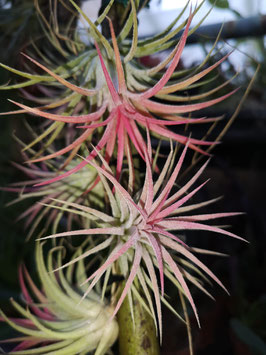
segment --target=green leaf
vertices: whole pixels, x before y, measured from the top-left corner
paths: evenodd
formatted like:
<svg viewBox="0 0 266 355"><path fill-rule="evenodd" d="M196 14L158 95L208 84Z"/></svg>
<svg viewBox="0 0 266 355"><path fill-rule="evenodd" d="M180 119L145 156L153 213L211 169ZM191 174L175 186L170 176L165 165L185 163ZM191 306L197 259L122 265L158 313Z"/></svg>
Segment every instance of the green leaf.
<svg viewBox="0 0 266 355"><path fill-rule="evenodd" d="M130 0L116 0L113 2L121 4L125 7L126 7ZM107 6L108 6L109 0L103 0L102 3L102 8L103 8Z"/></svg>
<svg viewBox="0 0 266 355"><path fill-rule="evenodd" d="M209 2L209 3L218 8L227 9L229 9L229 4L228 0L208 0Z"/></svg>
<svg viewBox="0 0 266 355"><path fill-rule="evenodd" d="M231 327L237 336L241 341L247 345L258 354L265 355L266 353L266 343L256 334L247 326L237 319L233 318L235 319L231 319L230 323Z"/></svg>

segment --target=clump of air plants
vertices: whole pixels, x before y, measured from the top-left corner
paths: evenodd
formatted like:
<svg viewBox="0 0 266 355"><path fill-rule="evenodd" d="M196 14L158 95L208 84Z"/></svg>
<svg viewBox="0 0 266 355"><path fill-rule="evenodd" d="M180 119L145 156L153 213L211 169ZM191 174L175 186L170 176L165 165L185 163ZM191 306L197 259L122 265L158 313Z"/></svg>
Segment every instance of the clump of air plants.
<svg viewBox="0 0 266 355"><path fill-rule="evenodd" d="M41 282L41 290L35 285L25 266L21 266L19 272L19 279L25 308L12 299L11 304L21 316L17 318L10 318L0 311L2 321L6 321L10 326L23 335L4 341L10 343L19 343L8 354L46 354L51 353L62 354L80 354L94 351L98 355L105 354L117 338L118 326L115 320L110 321L110 316L113 311L97 293L93 292L80 303L80 298L84 291L79 285L86 279L86 271L82 260L80 260L76 268L70 267L64 272L53 273L54 265L61 266L64 247L51 248L47 257L47 266L43 257L43 245L37 242L36 249L36 264L39 278ZM81 247L74 255L82 253Z"/></svg>
<svg viewBox="0 0 266 355"><path fill-rule="evenodd" d="M215 45L200 65L192 69L179 71L177 67L188 37L201 23L190 30L191 21L201 6L191 10L187 19L174 29L189 4L165 30L153 38L138 40L137 12L140 8L140 0L130 0L129 16L120 32L115 35L113 23L109 20L111 39L106 39L96 27L106 18L115 0L111 0L94 24L73 1L69 0L79 14L83 16L90 26L88 33L91 44L85 47L76 36L65 37L65 47L59 50L63 59L59 65L42 54L38 60L24 54L38 72L30 73L16 70L5 65L3 67L28 80L21 83L2 86L2 90L26 88L35 83L41 95L30 93L23 89L24 97L39 106L33 107L10 100L21 109L4 114L27 113L47 119L41 126L35 125L36 138L24 147L29 166L19 168L29 175L31 180L17 184L9 189L16 191L24 185L25 189L17 200L38 196L39 202L24 212L22 217L27 217L33 235L40 220L45 220L46 228L36 244L37 257L36 261L43 291L38 291L24 268L25 277L40 304L32 303L21 272L20 277L23 294L28 306L27 311L12 300L15 307L26 319L14 320L2 315L11 326L26 336L14 351L26 355L28 347L36 347L36 354L51 351L64 354L84 354L95 349L97 354L103 354L113 343L117 336L116 316L123 311L123 302L129 301L129 320L137 329L137 320L141 323L140 317L135 317L135 299L152 319L157 336L162 341L162 302L189 326L187 317L183 318L175 310L175 301L168 298L164 279L169 280L189 303L199 324L199 316L187 281L211 297L203 283L204 278L212 279L225 289L224 285L195 254L213 252L191 247L184 236L185 231L196 230L210 232L243 240L239 236L213 224L214 220L239 214L233 213L194 214L194 211L211 204L218 199L194 203L194 196L207 182L194 187L208 163L203 164L183 186L176 185L188 149L204 156L219 142L205 139L194 139L193 128L195 124L212 123L210 131L222 117L194 118L191 113L212 106L231 96L235 91L213 98L209 98L227 85L231 80L196 95L188 95L191 89L212 83L216 77L209 77L229 55L209 66L205 67L213 53ZM138 58L174 47L162 62L151 68L143 67ZM160 149L152 150L151 136L159 141L168 141L170 146L169 155L160 169L157 159ZM52 241L53 248L43 255L41 240ZM57 240L65 241L67 253L63 255L62 246L57 246ZM184 28L183 34L177 44L173 38ZM129 354L132 349L129 341L125 351ZM78 243L82 244L77 252L72 253ZM61 223L64 216L69 223ZM52 224L52 232L47 231ZM130 336L134 339L134 330Z"/></svg>

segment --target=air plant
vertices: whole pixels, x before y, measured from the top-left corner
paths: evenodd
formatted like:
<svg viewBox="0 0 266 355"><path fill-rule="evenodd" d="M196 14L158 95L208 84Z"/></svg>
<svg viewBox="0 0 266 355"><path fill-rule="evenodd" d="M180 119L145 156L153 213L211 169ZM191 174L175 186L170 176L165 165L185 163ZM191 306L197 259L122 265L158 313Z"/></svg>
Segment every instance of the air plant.
<svg viewBox="0 0 266 355"><path fill-rule="evenodd" d="M105 354L117 338L118 326L116 320L109 321L113 309L94 292L85 298L83 304L78 304L84 290L79 286L86 277L86 272L82 259L76 268L69 267L64 274L61 270L56 275L52 272L55 260L57 266L62 264L63 247L52 248L49 252L47 266L44 260L43 253L43 245L38 243L36 247L36 263L38 274L41 284L41 291L34 283L25 266L21 266L19 270L19 277L25 308L11 298L11 303L22 318L9 318L1 311L1 320L6 322L13 328L25 336L9 339L3 342L18 343L8 354L46 354L50 353L63 354L84 354L92 350L98 355ZM74 256L82 252L79 247Z"/></svg>
<svg viewBox="0 0 266 355"><path fill-rule="evenodd" d="M62 164L62 159L58 159L50 162L51 163L43 162L40 167L36 164L32 163L25 167L21 164L13 163L15 167L23 172L28 178L28 180L10 184L10 186L2 189L11 192L18 193L18 197L7 204L9 206L30 199L36 201L20 215L17 220L25 219L25 228L29 228L28 239L34 234L41 221L45 221L45 232L51 225L53 233L57 231L59 226L65 223L68 229L72 228L73 219L77 218L69 213L67 219L63 222L64 213L55 209L51 210L53 206L57 202L51 202L51 198L55 198L71 202L81 202L87 206L99 206L103 207L102 195L102 184L97 181L97 171L89 165L75 174L69 176L65 179L57 182L52 185L34 186L35 185L57 176L57 172ZM66 172L74 166L77 159L73 159L65 170ZM42 205L49 202L49 206Z"/></svg>
<svg viewBox="0 0 266 355"><path fill-rule="evenodd" d="M95 239L105 239L95 246L59 268L58 270L73 264L81 259L107 249L109 250L106 260L85 282L91 282L84 296L88 294L104 274L106 275L104 283L108 282L112 266L117 261L116 271L121 274L127 279L125 286L118 299L111 319L116 315L126 295L131 295L133 289L136 293L136 284L139 283L143 288L149 312L153 315L155 323L158 316L159 331L162 336L162 317L160 301L160 297L164 298L164 275L170 279L177 287L181 287L186 297L190 303L197 319L199 321L195 304L185 280L185 278L204 291L207 292L182 263L175 261L175 254L180 258L187 258L190 264L194 264L199 270L203 271L223 288L226 289L219 280L193 253L193 248L187 245L182 237L174 235L173 231L203 230L221 234L242 240L242 238L228 231L218 227L206 224L208 221L235 215L240 213L218 213L194 215L190 212L215 201L214 200L192 205L184 205L204 186L207 181L188 192L203 172L208 162L203 165L198 171L185 185L174 192L174 185L182 166L189 145L188 141L175 167L170 171L173 164L174 154L172 150L157 180L153 181L151 164L152 154L150 142L148 136L148 153L145 157L146 170L142 191L136 194L135 198L118 182L107 163L99 153L104 168L92 162L88 163L97 170L108 197L112 212L111 215L102 212L79 204L57 200L54 201L62 204L62 207L54 207L64 210L66 205L68 211L82 215L95 222L95 227L58 233L42 238L47 239L83 235L95 235ZM155 294L156 313L153 309L153 304L150 297L150 290ZM159 290L155 269L159 269L160 283L161 290ZM110 188L109 183L113 184L114 192Z"/></svg>
<svg viewBox="0 0 266 355"><path fill-rule="evenodd" d="M67 75L58 75L65 70L61 66L53 71L28 56L25 57L49 74L43 81L56 81L69 89L62 99L39 108L33 108L20 103L13 102L23 110L8 113L26 112L31 113L54 121L41 136L26 148L30 147L52 133L52 142L66 124L78 124L76 130L78 137L70 144L61 150L30 161L37 162L48 160L70 152L69 162L82 145L90 140L94 143L99 151L105 149L105 158L108 162L115 152L117 177L121 174L124 154L128 162L132 160L132 146L144 160L144 152L147 148L141 132L147 120L151 132L162 139L173 140L185 144L187 138L170 130L166 126L182 126L194 123L215 122L221 118L197 118L185 117L184 114L193 112L213 105L220 102L230 96L234 91L218 98L198 103L190 103L204 98L217 91L227 83L201 95L185 97L176 95L176 91L185 91L216 68L226 59L227 55L207 69L187 75L183 80L175 81L175 70L178 64L186 42L187 36L194 31L189 31L191 21L198 8L189 16L184 32L179 42L163 62L151 69L140 69L134 57L138 57L140 53L148 54L147 48L158 48L159 43L164 48L171 46L168 42L177 32L176 30L162 38L156 36L154 43L145 41L138 41L136 9L135 3L131 0L132 10L131 21L133 25L133 35L132 44L125 55L121 55L127 47L122 45L119 54L119 43L126 32L132 27L122 30L116 39L111 21L110 26L113 48L86 16L86 18L91 27L91 32L94 39L96 49L91 49L86 55L90 60L89 72L82 75L83 81L80 87L64 79L71 75L73 70L80 70L79 61L83 61L83 56L70 62L66 66L71 68ZM49 180L49 184L77 171L86 165L86 161L95 158L95 152L91 152L87 159L60 176ZM205 152L198 146L208 146L218 143L190 138L189 147L201 153ZM43 111L46 109L59 108L66 104L70 111L65 115ZM30 75L30 81L26 85L42 81L42 76ZM167 104L152 100L152 98L166 100L172 104ZM81 110L86 110L85 114L77 115L69 113ZM184 105L176 105L175 102L190 102ZM159 75L159 79L154 82L153 75ZM24 73L14 71L23 76L29 76ZM84 15L78 7L71 1L76 8ZM164 74L159 73L165 68ZM118 84L117 89L114 81Z"/></svg>
<svg viewBox="0 0 266 355"><path fill-rule="evenodd" d="M61 65L39 51L39 60L23 54L36 69L45 71L47 75L25 72L2 65L6 69L27 79L22 83L0 86L1 90L22 89L23 96L39 106L33 107L10 100L21 109L3 114L28 113L48 119L44 125L34 128L35 139L23 148L29 167L20 167L32 180L16 184L9 189L15 191L26 186L18 201L30 197L38 197L39 203L26 210L21 217L28 217L32 235L41 219L45 219L46 228L39 240L52 240L54 246L47 254L47 269L42 252L43 244L38 240L36 247L38 271L44 291L38 291L24 267L25 278L40 304L32 303L21 272L20 279L28 310L11 301L26 320L13 320L2 314L7 322L26 336L13 352L26 354L29 346L36 347L36 353L47 353L48 349L62 353L77 352L83 354L97 348L96 354L101 354L111 346L117 335L116 315L121 311L123 302L128 299L131 319L134 325L134 298L138 301L152 319L162 341L162 302L181 319L165 289L166 277L189 303L199 324L196 306L187 281L211 297L203 284L202 279L213 280L225 289L224 285L195 254L200 253L217 253L190 246L183 234L190 230L211 232L243 240L226 228L208 223L240 213L226 213L194 214L193 211L211 204L218 199L195 203L192 199L207 182L194 186L207 166L208 161L181 187L176 184L188 149L206 156L209 149L219 142L194 138L194 124L211 122L214 126L222 117L194 118L191 113L209 107L231 96L236 90L215 98L210 98L231 81L197 95L190 95L190 90L214 82L215 76L209 77L230 54L206 68L206 64L213 53L216 43L200 65L188 70L178 70L178 65L188 36L196 30L201 23L190 30L191 22L201 5L189 14L188 18L174 29L188 5L184 9L166 30L152 38L138 40L137 12L140 8L140 0L130 0L131 10L120 32L115 34L112 21L108 19L111 39L105 38L97 28L107 16L113 4L112 0L94 24L72 0L68 0L89 25L90 44L86 45L78 40L77 33L65 37L65 47L55 41L55 47L61 54ZM159 149L154 154L150 135L170 143L170 152L161 170L157 160ZM174 47L162 62L151 68L143 67L138 58ZM63 261L63 247L55 247L57 240L67 240L69 248ZM70 257L76 236L83 236L81 247ZM35 94L24 89L33 84L38 88ZM60 225L65 231L59 233L58 226L65 216L69 222ZM174 38L183 27L183 32L177 44ZM91 325L98 336L91 340ZM145 172L141 173L140 165L145 163ZM73 284L73 269L78 273ZM178 159L176 153L184 147ZM93 193L97 193L97 201L93 200ZM51 257L57 252L57 262ZM47 231L52 223L52 232ZM95 315L100 312L100 321Z"/></svg>

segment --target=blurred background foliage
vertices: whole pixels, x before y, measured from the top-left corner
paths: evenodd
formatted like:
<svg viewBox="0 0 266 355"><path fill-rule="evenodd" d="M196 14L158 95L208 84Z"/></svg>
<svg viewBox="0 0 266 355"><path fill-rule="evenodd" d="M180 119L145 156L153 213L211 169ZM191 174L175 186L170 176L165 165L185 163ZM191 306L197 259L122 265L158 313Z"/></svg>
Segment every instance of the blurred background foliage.
<svg viewBox="0 0 266 355"><path fill-rule="evenodd" d="M266 140L266 41L264 36L253 39L259 54L260 70L252 89L237 119L223 140L223 144L216 148L213 160L202 179L211 178L212 181L202 193L201 201L222 195L225 197L217 206L222 211L243 211L247 214L232 221L234 232L244 237L251 243L247 246L231 240L215 238L201 233L188 235L194 246L205 247L230 254L229 258L220 258L208 257L207 263L222 280L231 292L231 298L215 288L213 293L218 301L214 303L199 294L195 296L202 324L202 331L198 330L192 316L193 331L196 354L235 355L266 354L266 286L265 282L266 266L266 208L265 204L266 190L266 169L265 162ZM57 5L59 17L59 28L74 15L67 5L67 1L28 0L0 0L0 61L9 65L21 66L19 53L29 47L35 41L49 49L49 42L43 36L43 22L36 8L36 1L45 17L49 19L51 6ZM24 260L34 274L32 249L34 245L34 238L26 243L23 222L16 222L16 218L30 203L29 201L8 207L5 205L14 197L9 193L2 191L0 195L0 307L9 310L8 297L19 297L17 278L18 265ZM25 176L12 166L11 161L21 162L20 150L11 135L15 134L23 139L24 129L22 116L16 117L0 117L0 187L4 187L13 182L23 180ZM165 310L165 337L162 354L184 354L176 350L185 347L185 328ZM252 55L247 60L244 69L239 78L242 89L247 86L257 67L258 60L252 60ZM199 114L210 116L225 113L228 119L236 106L234 99ZM20 91L1 91L0 100L1 113L13 109L7 99L21 100ZM232 11L237 17L241 15L230 6L230 0L207 0L214 6ZM225 79L236 72L230 60L222 69ZM0 67L0 79L2 85L12 80L12 75ZM0 324L1 339L5 339L10 331L5 324ZM129 0L116 0L125 8ZM247 40L243 38L235 42L236 47ZM143 5L148 6L150 2L144 0ZM108 1L102 0L102 8ZM75 29L76 17L72 23Z"/></svg>

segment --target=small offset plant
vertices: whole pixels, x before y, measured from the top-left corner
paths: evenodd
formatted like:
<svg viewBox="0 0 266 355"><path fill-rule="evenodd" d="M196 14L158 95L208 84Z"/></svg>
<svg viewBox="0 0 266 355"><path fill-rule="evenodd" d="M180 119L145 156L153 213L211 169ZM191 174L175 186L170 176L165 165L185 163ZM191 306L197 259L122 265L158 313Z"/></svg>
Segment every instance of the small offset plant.
<svg viewBox="0 0 266 355"><path fill-rule="evenodd" d="M85 353L96 349L95 354L101 354L105 353L117 338L118 330L118 326L116 320L110 321L110 317L113 311L110 306L105 304L97 294L93 292L81 303L79 302L81 294L85 291L81 287L73 288L72 284L74 280L77 285L82 283L86 274L84 265L81 260L75 269L69 268L65 274L63 272L53 273L54 264L53 259L55 254L56 265L62 264L62 247L51 248L47 257L47 267L43 258L43 245L37 242L36 249L36 265L43 290L39 290L32 280L26 268L22 266L19 271L19 277L23 298L27 305L27 309L22 308L16 301L10 300L13 306L23 318L8 318L2 311L1 314L4 320L24 336L8 340L8 342L20 342L12 351L12 353L28 354L33 353L45 354L55 352L65 354ZM27 289L26 282L29 285L31 292ZM78 250L75 254L79 254L82 250Z"/></svg>
<svg viewBox="0 0 266 355"><path fill-rule="evenodd" d="M194 198L207 182L197 182L209 162L209 152L220 140L208 140L208 134L222 117L193 117L194 112L221 102L234 94L235 90L224 94L224 88L231 80L216 86L214 72L229 54L211 65L207 63L214 55L216 43L200 65L191 69L177 69L188 37L197 29L203 20L191 29L191 22L201 6L190 10L188 18L175 28L190 3L163 32L152 38L139 40L137 14L143 4L138 0L126 2L124 21L118 30L108 15L117 5L111 0L95 23L87 17L73 0L63 2L77 16L82 15L89 26L88 32L89 44L85 45L79 38L79 33L71 28L71 21L60 33L54 22L46 20L37 1L35 5L43 24L44 33L55 49L47 54L44 48L36 48L36 55L23 53L26 71L11 68L3 64L1 66L27 80L1 86L1 90L20 89L26 100L33 101L32 105L12 101L19 109L1 115L27 113L34 116L30 120L29 131L34 139L29 143L20 142L27 165L15 165L29 177L26 181L16 183L4 189L20 194L12 203L35 197L35 203L21 215L29 229L28 237L36 238L36 264L40 287L36 286L24 265L19 269L19 277L25 308L15 301L10 300L21 318L12 318L2 312L2 319L22 335L4 342L17 343L10 354L86 354L94 350L97 355L108 353L118 337L121 354L158 354L164 331L162 324L162 303L186 323L190 338L190 326L186 308L187 301L200 325L200 318L188 282L212 298L204 284L205 279L213 280L226 290L224 285L200 259L197 254L213 252L191 246L186 237L186 231L205 231L243 240L242 238L211 222L240 213L200 213L200 209L214 203L217 199L195 202ZM152 67L145 67L139 58L152 55L171 48L163 61ZM180 175L184 172L183 164L192 168L199 157L207 161L180 186ZM203 139L194 138L195 124L212 124ZM100 32L99 25L106 23L110 33L110 40ZM173 284L178 298L174 299L167 297L169 284ZM160 142L168 142L169 150L167 158L160 151ZM178 314L180 298L184 314ZM192 90L201 88L200 94L192 94ZM180 40L174 40L183 28ZM56 19L56 13L52 12L51 19ZM33 84L36 90L27 90ZM190 340L190 353L194 349ZM193 160L189 153L194 152Z"/></svg>

